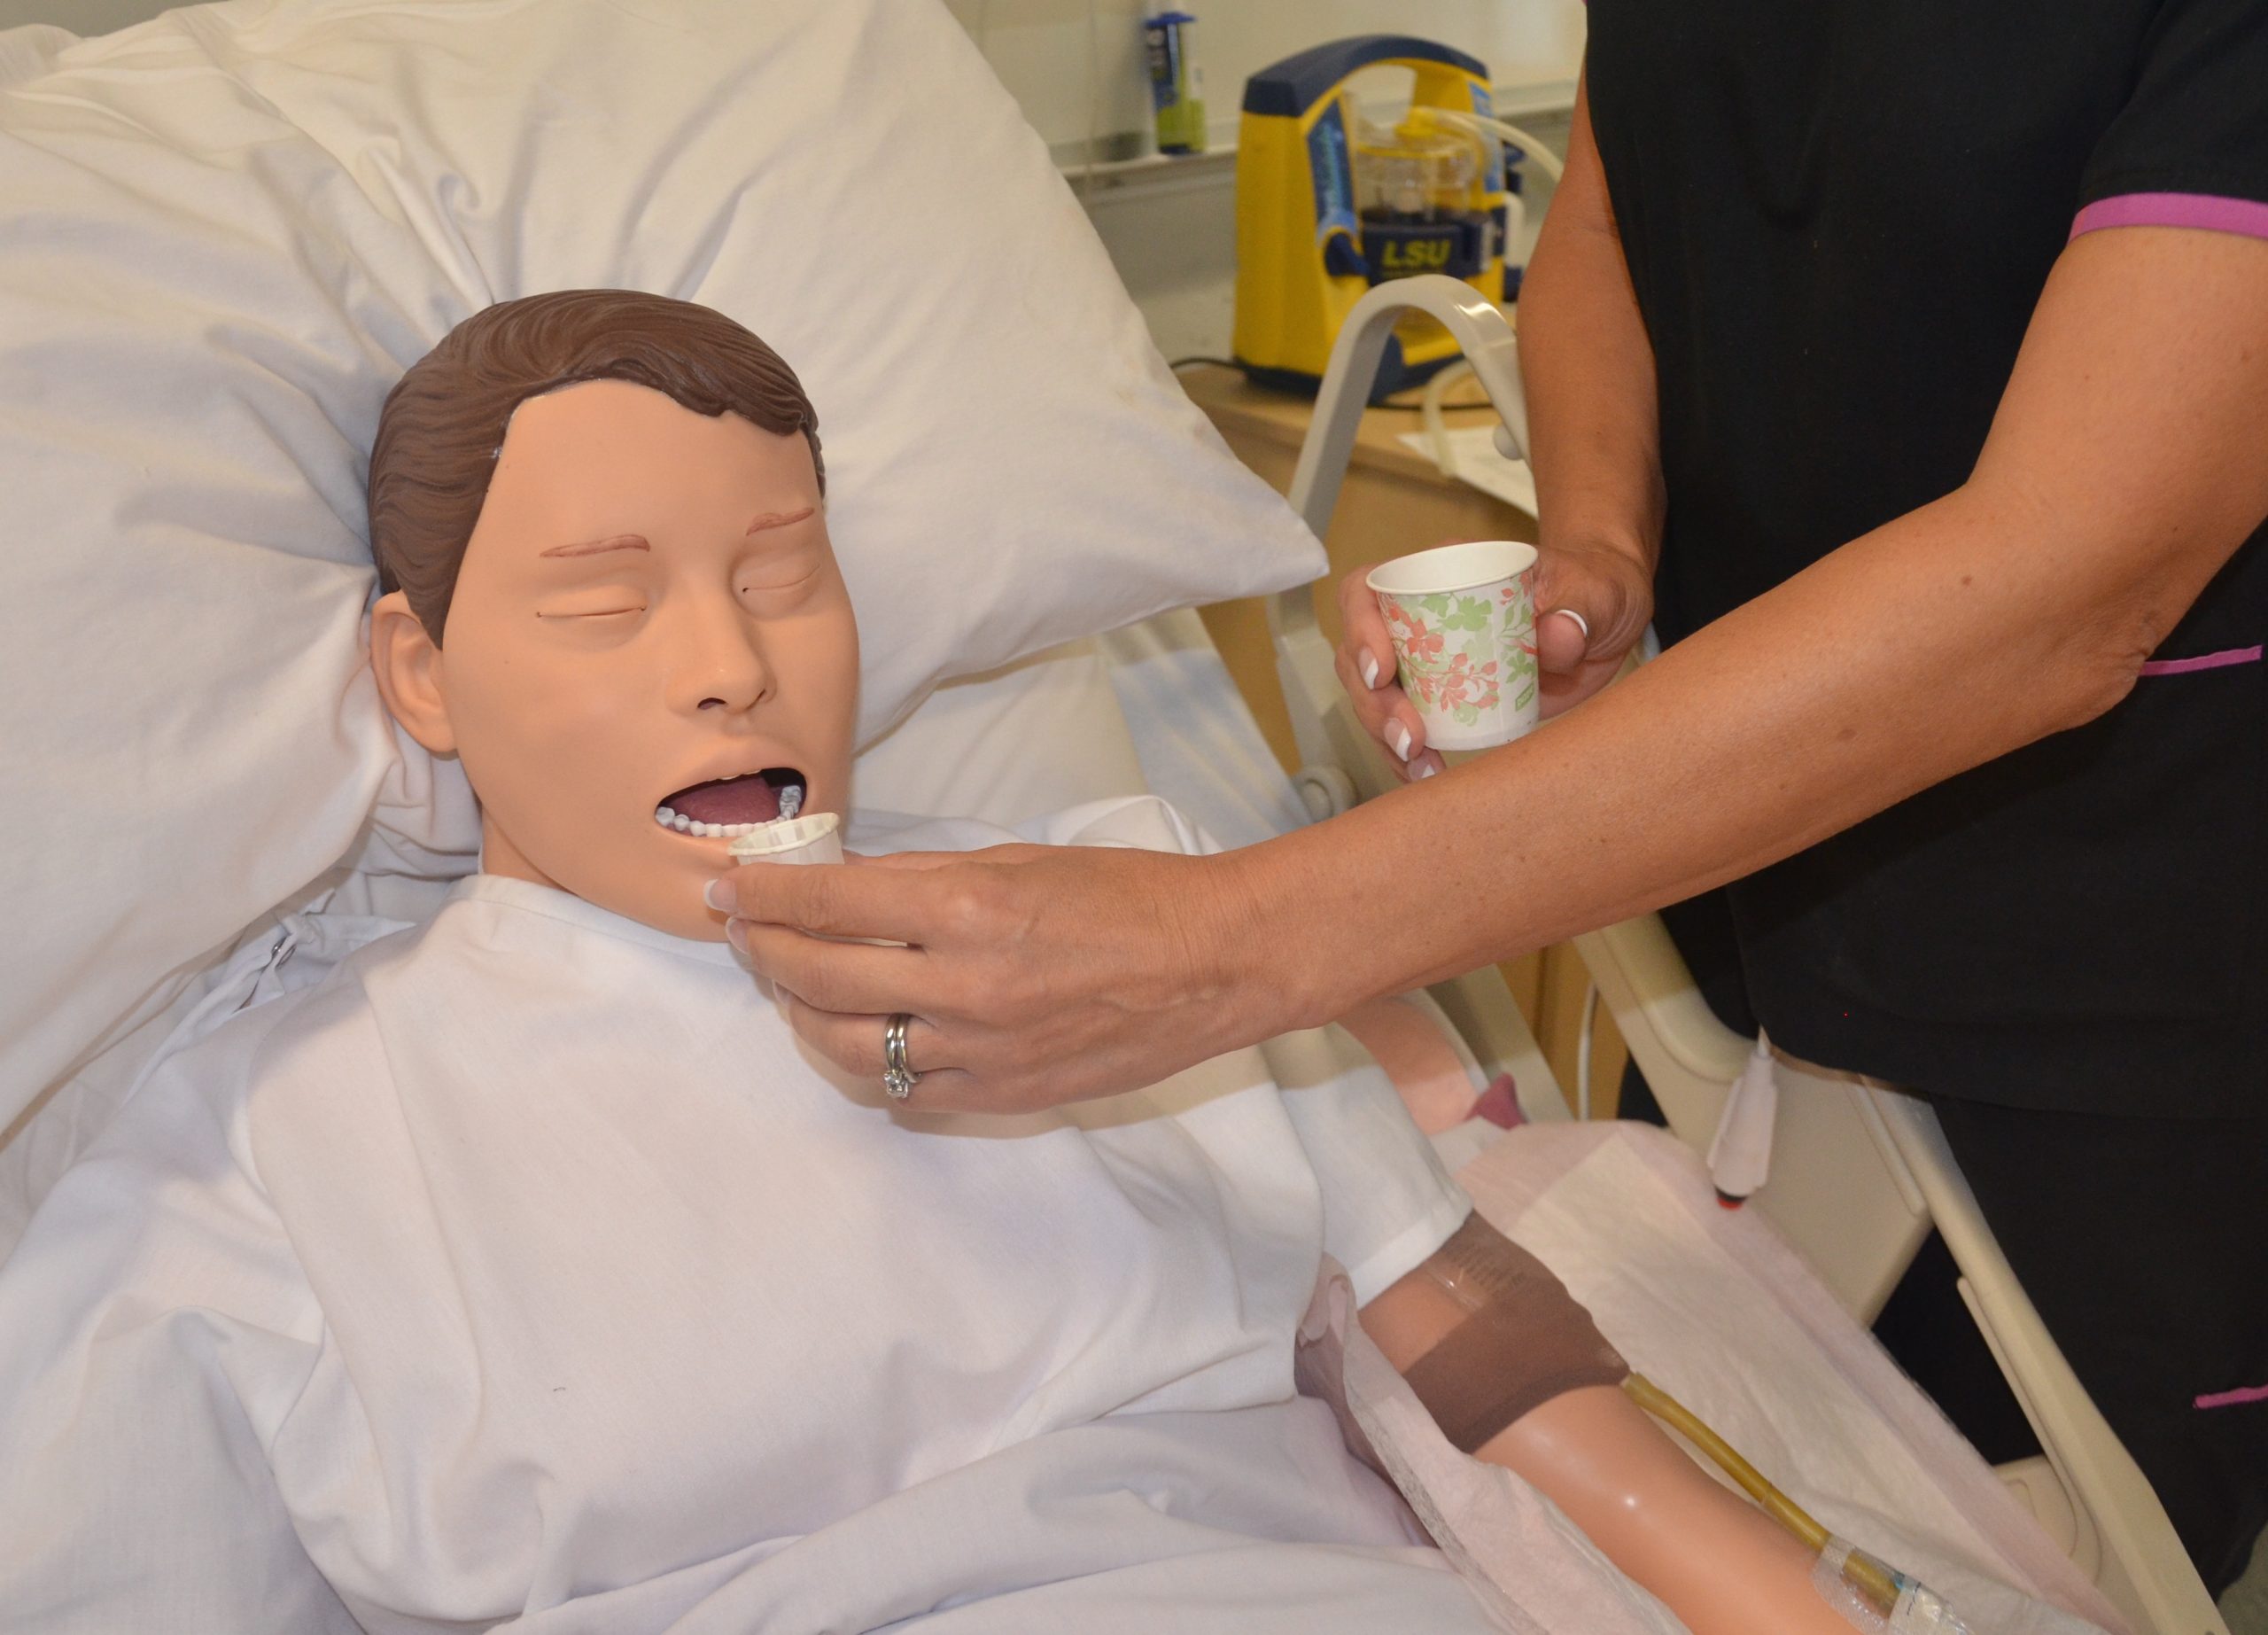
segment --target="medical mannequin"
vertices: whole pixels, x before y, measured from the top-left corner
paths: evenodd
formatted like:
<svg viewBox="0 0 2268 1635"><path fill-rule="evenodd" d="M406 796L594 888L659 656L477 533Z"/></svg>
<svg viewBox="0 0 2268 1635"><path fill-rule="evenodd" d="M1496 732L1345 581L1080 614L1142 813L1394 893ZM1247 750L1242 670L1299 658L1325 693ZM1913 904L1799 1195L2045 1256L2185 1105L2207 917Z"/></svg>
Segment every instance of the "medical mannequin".
<svg viewBox="0 0 2268 1635"><path fill-rule="evenodd" d="M405 440L439 444L427 417L465 409L413 374L391 405L373 461L373 530L392 589L374 613L373 658L388 706L428 750L460 755L483 806L484 868L560 887L681 937L720 938L725 919L704 906L704 884L729 866L724 837L679 834L653 820L687 779L655 767L651 715L668 690L702 693L694 711L743 716L707 771L712 778L770 770L774 784L804 783L806 811L839 810L846 783L857 665L856 625L825 534L819 440L799 389L757 348L757 377L777 397L765 423L698 413L628 377L570 385L519 404L484 495L461 477L450 491L411 495ZM1464 1451L1511 1468L1553 1499L1612 1559L1702 1635L1847 1630L1811 1584L1813 1553L1695 1466L1617 1385L1627 1371L1548 1272L1474 1215L1433 1257L1370 1304L1361 1321ZM762 621L759 644L722 644L731 666L656 679L628 634L642 619L683 627L746 619ZM653 338L684 322L687 346L711 344L709 315L640 295L587 293L516 302L529 324L571 302L618 304L628 327ZM628 509L611 497L604 472L622 466L654 473ZM736 815L773 815L761 789ZM742 531L750 483L764 497Z"/></svg>
<svg viewBox="0 0 2268 1635"><path fill-rule="evenodd" d="M524 1624L529 1632L864 1627L934 1619L940 1631L1120 1627L1146 1607L1219 1631L1482 1631L1491 1620L1318 1404L1292 1393L1292 1345L1328 1252L1372 1281L1363 1323L1459 1444L1522 1473L1701 1635L1840 1635L1802 1547L1700 1471L1617 1388L1627 1371L1550 1274L1472 1216L1413 1130L1406 1151L1311 1127L1252 1050L1214 1060L1113 1105L1016 1118L933 1113L817 1067L727 950L705 895L734 832L774 817L793 788L808 813L843 807L855 719L858 630L827 536L818 437L799 385L767 347L718 314L649 296L574 292L499 306L462 324L390 398L372 460L371 523L386 590L372 615L372 664L385 703L419 743L460 759L482 806L483 866L428 923L368 941L315 985L245 1010L163 1061L41 1208L0 1276L0 1631L400 1631Z"/></svg>

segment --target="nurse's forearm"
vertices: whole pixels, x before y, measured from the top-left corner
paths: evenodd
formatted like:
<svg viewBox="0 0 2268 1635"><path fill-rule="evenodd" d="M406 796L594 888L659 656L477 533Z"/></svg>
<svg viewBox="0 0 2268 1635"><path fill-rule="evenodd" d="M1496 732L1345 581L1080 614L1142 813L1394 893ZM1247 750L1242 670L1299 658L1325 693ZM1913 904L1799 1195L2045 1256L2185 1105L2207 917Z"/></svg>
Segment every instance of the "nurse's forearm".
<svg viewBox="0 0 2268 1635"><path fill-rule="evenodd" d="M1317 1022L1377 992L1398 991L1535 949L1750 873L1938 780L2078 719L2040 668L2062 663L2038 641L2023 593L1977 582L2006 533L1958 497L1899 520L1701 632L1537 734L1250 855L1270 876L1261 893L1299 928L1268 938L1321 948L1349 938L1343 957L1302 963L1302 975L1338 982L1311 995Z"/></svg>
<svg viewBox="0 0 2268 1635"><path fill-rule="evenodd" d="M2133 229L2082 237L2057 266L1974 477L1961 490L1857 540L1527 739L1284 840L1234 855L1251 991L1270 993L1293 1019L1321 1021L1366 998L1541 946L1754 871L1955 773L2101 713L2126 694L2152 650L2268 509L2268 457L2256 432L2268 419L2268 243L2172 230Z"/></svg>
<svg viewBox="0 0 2268 1635"><path fill-rule="evenodd" d="M1587 94L1580 83L1565 173L1556 188L1523 283L1518 308L1519 352L1545 542L1558 547L1605 546L1627 554L1651 569L1660 537L1664 501L1658 455L1658 391L1654 358L1628 275L1588 113Z"/></svg>

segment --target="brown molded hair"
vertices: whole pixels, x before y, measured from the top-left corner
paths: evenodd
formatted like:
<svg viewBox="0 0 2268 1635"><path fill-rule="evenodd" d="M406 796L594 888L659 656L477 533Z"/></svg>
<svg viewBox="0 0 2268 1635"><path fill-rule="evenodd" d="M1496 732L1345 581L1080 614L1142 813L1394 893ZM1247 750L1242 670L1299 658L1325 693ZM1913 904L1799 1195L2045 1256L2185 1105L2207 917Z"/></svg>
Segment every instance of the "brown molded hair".
<svg viewBox="0 0 2268 1635"><path fill-rule="evenodd" d="M691 302L629 291L583 290L546 293L493 305L457 325L395 385L384 405L369 467L369 527L382 591L401 590L429 636L439 646L459 570L514 411L528 399L587 380L622 379L661 392L689 410L713 417L731 410L773 434L804 434L824 494L825 476L814 412L794 371L760 339L725 315Z"/></svg>

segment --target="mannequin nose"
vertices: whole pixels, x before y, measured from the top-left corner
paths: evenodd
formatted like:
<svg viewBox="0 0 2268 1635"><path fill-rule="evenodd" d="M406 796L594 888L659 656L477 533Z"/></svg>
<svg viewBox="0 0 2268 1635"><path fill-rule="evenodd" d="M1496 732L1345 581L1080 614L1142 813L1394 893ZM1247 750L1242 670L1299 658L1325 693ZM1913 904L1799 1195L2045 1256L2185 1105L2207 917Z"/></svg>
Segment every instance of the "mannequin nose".
<svg viewBox="0 0 2268 1635"><path fill-rule="evenodd" d="M682 703L697 711L736 714L756 707L773 693L776 678L765 653L757 624L735 606L703 616L684 635L678 689Z"/></svg>

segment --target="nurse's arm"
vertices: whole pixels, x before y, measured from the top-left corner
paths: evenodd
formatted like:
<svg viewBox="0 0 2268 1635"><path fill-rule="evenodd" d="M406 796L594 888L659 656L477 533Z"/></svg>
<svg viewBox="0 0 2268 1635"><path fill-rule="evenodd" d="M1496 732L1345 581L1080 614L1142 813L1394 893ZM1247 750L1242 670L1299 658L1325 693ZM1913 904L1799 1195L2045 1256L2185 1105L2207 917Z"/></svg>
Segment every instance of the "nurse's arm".
<svg viewBox="0 0 2268 1635"><path fill-rule="evenodd" d="M1231 858L1247 927L1239 939L1272 969L1248 979L1250 992L1295 990L1286 1022L1339 1015L1359 998L1441 978L1680 899L1780 860L1956 773L2099 716L2128 695L2148 658L2268 510L2268 241L2202 230L2138 226L2089 233L2071 243L2050 275L1977 464L1961 487L1845 545L1797 577L1711 625L1548 729L1336 820Z"/></svg>
<svg viewBox="0 0 2268 1635"><path fill-rule="evenodd" d="M1531 736L1324 823L1216 858L1036 852L901 859L856 868L742 869L734 877L752 962L791 994L796 1029L850 1071L880 1073L880 1016L916 1015L913 1066L944 1070L915 1093L944 1107L1042 1106L1142 1085L1216 1052L1343 1015L1356 1003L1555 942L1755 871L1966 768L2100 715L2128 694L2150 653L2268 509L2268 241L2197 230L2133 226L2080 237L2053 269L1976 471L1960 488L1849 543ZM917 944L889 950L824 944L788 927Z"/></svg>

